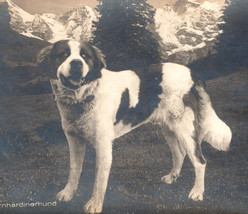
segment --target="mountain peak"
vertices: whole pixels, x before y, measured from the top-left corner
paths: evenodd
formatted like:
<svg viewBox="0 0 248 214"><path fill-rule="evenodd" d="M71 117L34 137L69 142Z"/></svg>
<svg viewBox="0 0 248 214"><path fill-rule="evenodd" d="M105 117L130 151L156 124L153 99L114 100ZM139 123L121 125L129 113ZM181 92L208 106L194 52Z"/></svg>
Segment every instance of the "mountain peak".
<svg viewBox="0 0 248 214"><path fill-rule="evenodd" d="M170 12L174 10L173 9L171 5L170 4L166 4L165 7L164 5L162 9L165 11L166 11Z"/></svg>
<svg viewBox="0 0 248 214"><path fill-rule="evenodd" d="M166 51L163 53L165 58L179 63L187 64L196 59L193 57L202 57L206 56L216 42L216 38L220 33L218 25L221 21L222 13L223 15L222 5L216 2L212 2L204 1L202 4L198 2L190 0L178 0L173 4L169 5L165 5L164 9L157 9L155 16L155 23L158 33L162 39L163 46ZM191 54L195 52L198 54Z"/></svg>
<svg viewBox="0 0 248 214"><path fill-rule="evenodd" d="M184 13L189 9L187 8L196 8L200 6L201 4L195 1L191 0L178 0L178 2L177 0L173 6L173 10L180 15Z"/></svg>
<svg viewBox="0 0 248 214"><path fill-rule="evenodd" d="M1 3L1 1L4 2L9 3L7 4L11 7L15 7L19 8L19 6L18 6L13 2L10 0L0 0ZM20 9L21 9L21 8L20 7Z"/></svg>
<svg viewBox="0 0 248 214"><path fill-rule="evenodd" d="M224 5L220 3L215 2L217 3L212 3L208 1L204 1L202 5L201 6L203 9L210 10L220 11L221 9Z"/></svg>
<svg viewBox="0 0 248 214"><path fill-rule="evenodd" d="M0 22L1 26L7 27L19 33L29 37L32 37L51 42L54 42L58 40L71 38L76 39L82 39L87 40L91 37L92 23L93 20L96 20L96 16L93 10L89 7L82 4L71 10L63 14L59 15L48 13L40 14L36 14L32 15L25 11L17 5L10 0L0 0L0 4L1 16Z"/></svg>
<svg viewBox="0 0 248 214"><path fill-rule="evenodd" d="M61 19L64 20L68 19L72 17L74 17L82 19L82 17L88 17L93 16L91 17L95 16L95 15L92 8L89 7L83 4L79 4L78 6L70 10L65 13L60 15Z"/></svg>

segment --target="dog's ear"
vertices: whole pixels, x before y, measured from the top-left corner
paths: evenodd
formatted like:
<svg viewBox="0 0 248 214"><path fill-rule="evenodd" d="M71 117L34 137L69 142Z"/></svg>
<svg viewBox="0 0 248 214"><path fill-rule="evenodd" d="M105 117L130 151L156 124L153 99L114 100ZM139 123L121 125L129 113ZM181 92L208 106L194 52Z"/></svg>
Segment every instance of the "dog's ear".
<svg viewBox="0 0 248 214"><path fill-rule="evenodd" d="M53 47L53 45L50 45L42 49L39 53L37 57L37 64L43 68L43 69L47 69L46 68L49 64L49 58L51 50Z"/></svg>
<svg viewBox="0 0 248 214"><path fill-rule="evenodd" d="M106 68L106 63L104 57L105 59L105 57L100 50L100 49L94 46L93 47L93 48L95 52L96 60L97 60L96 62L96 66L98 66L99 71L104 68Z"/></svg>
<svg viewBox="0 0 248 214"><path fill-rule="evenodd" d="M101 52L97 47L91 46L92 48L93 53L94 57L93 67L91 71L85 76L86 81L92 81L101 77L102 75L101 70L106 67L106 63L104 57L104 56Z"/></svg>

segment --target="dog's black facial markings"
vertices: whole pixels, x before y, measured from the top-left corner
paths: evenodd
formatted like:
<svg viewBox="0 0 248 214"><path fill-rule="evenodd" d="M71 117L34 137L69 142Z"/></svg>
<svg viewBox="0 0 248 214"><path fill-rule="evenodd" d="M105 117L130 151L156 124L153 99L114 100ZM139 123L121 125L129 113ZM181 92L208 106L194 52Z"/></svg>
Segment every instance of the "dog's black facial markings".
<svg viewBox="0 0 248 214"><path fill-rule="evenodd" d="M103 59L99 50L93 47L88 43L84 43L83 45L82 43L80 54L82 58L83 58L89 67L89 71L85 78L85 81L88 82L93 81L101 77L102 76L101 71L101 69L105 66L104 63L105 62L102 62Z"/></svg>
<svg viewBox="0 0 248 214"><path fill-rule="evenodd" d="M49 61L50 67L49 72L50 70L49 77L49 78L53 79L57 79L57 70L60 65L70 56L71 52L69 46L69 40L62 40L55 43L54 43L53 47L50 52Z"/></svg>
<svg viewBox="0 0 248 214"><path fill-rule="evenodd" d="M71 51L69 47L64 48L66 49L58 50L60 51L56 53L56 63L60 65L62 61L63 62L71 55Z"/></svg>
<svg viewBox="0 0 248 214"><path fill-rule="evenodd" d="M145 121L154 111L157 108L160 101L159 95L162 93L162 88L160 84L162 80L162 67L161 63L156 65L150 65L149 67L136 69L133 71L139 76L140 80L139 103L135 106L137 107L125 109L128 107L127 104L127 96L126 92L122 95L122 99L126 98L125 105L123 100L122 113L116 114L120 117L120 116L123 118L118 118L116 121L117 124L120 120L122 120L124 124L130 124L133 126L135 126L141 122ZM121 110L118 110L118 112L121 111Z"/></svg>
<svg viewBox="0 0 248 214"><path fill-rule="evenodd" d="M37 62L38 62L40 67L44 70L50 79L57 79L57 70L58 68L65 59L70 56L70 49L68 44L69 42L69 40L62 40L57 42L52 45L50 45L41 50L40 54L38 55Z"/></svg>
<svg viewBox="0 0 248 214"><path fill-rule="evenodd" d="M89 52L88 54L85 47L83 47L85 48L81 47L80 54L81 57L85 59L88 59L89 57Z"/></svg>
<svg viewBox="0 0 248 214"><path fill-rule="evenodd" d="M71 51L69 47L69 40L63 40L55 43L51 52L51 56L52 55L57 58L62 58L60 59L64 61L67 57L69 57L71 53Z"/></svg>

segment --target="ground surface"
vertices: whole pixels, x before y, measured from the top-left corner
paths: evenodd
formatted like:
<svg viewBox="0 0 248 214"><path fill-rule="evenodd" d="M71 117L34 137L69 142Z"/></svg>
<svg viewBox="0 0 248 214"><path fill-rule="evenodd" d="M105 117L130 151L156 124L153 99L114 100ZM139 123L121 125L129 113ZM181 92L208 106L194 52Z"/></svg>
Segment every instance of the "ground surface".
<svg viewBox="0 0 248 214"><path fill-rule="evenodd" d="M168 185L160 181L161 177L170 172L172 163L170 151L158 127L148 124L114 141L113 163L108 187L104 204L103 213L123 213L128 214L137 213L248 213L248 94L248 72L241 72L207 82L207 89L210 94L214 106L218 114L231 128L233 132L233 138L230 150L226 152L220 152L203 143L203 152L208 162L205 181L206 187L203 202L194 202L188 199L189 192L193 185L194 172L190 161L186 158L181 175L175 184ZM59 115L52 95L37 95L33 96L0 96L0 204L9 203L55 202L56 193L63 188L67 181L69 166L69 159L67 143L60 125ZM94 160L95 154L93 148L89 145L87 149L87 153L78 191L75 198L70 202L65 203L57 202L56 206L32 208L0 208L0 213L83 213L83 206L90 198L93 185L94 173Z"/></svg>

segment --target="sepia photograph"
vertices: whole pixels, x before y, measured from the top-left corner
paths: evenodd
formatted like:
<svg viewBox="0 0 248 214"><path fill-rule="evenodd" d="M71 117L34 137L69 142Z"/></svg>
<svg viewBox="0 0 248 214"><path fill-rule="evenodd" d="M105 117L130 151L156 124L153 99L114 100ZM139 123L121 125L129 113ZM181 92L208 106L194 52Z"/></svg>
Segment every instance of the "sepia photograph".
<svg viewBox="0 0 248 214"><path fill-rule="evenodd" d="M248 214L248 39L248 1L244 0L46 0L0 0L0 213L12 214L17 213L81 214L86 213L123 214Z"/></svg>

